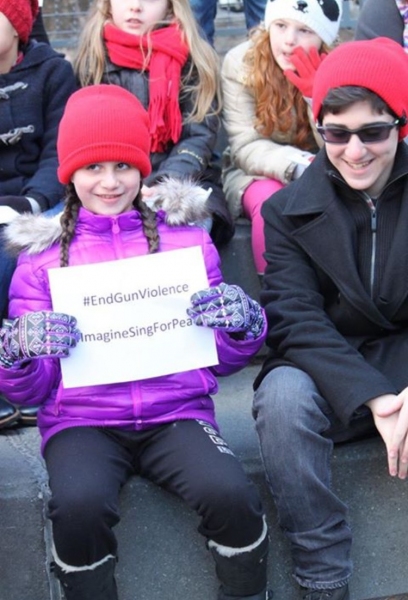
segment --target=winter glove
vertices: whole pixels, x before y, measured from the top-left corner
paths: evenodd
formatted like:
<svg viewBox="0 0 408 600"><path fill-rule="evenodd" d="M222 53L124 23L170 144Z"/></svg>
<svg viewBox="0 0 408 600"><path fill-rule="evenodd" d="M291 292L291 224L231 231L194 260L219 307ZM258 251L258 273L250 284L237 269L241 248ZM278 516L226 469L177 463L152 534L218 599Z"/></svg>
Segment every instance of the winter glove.
<svg viewBox="0 0 408 600"><path fill-rule="evenodd" d="M28 359L47 357L63 358L69 355L70 348L74 348L81 334L76 327L76 319L68 314L45 311L28 313L13 320L4 319L0 332L0 364L6 368L18 365Z"/></svg>
<svg viewBox="0 0 408 600"><path fill-rule="evenodd" d="M222 283L216 287L205 289L194 294L191 298L192 308L187 309L188 314L197 325L223 330L233 334L241 333L240 339L257 339L263 331L265 321L262 309L258 303L252 299L238 286Z"/></svg>
<svg viewBox="0 0 408 600"><path fill-rule="evenodd" d="M30 212L31 214L32 210L31 204L27 198L23 196L15 196L10 195L6 196L0 196L0 206L7 206L19 213Z"/></svg>
<svg viewBox="0 0 408 600"><path fill-rule="evenodd" d="M305 48L299 46L295 49L290 58L296 70L296 71L288 69L283 71L284 74L289 81L296 87L297 87L304 97L308 98L312 98L313 85L316 72L321 63L327 55L325 52L320 54L316 47L311 47L308 54L304 49Z"/></svg>

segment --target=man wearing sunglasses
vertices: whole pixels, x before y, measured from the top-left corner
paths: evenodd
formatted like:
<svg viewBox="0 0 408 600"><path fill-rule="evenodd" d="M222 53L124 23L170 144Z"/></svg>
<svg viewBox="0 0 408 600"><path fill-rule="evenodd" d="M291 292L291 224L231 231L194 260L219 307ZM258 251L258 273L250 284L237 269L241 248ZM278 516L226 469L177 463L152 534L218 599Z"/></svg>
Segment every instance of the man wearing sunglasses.
<svg viewBox="0 0 408 600"><path fill-rule="evenodd" d="M352 570L350 557L351 537L346 505L332 491L330 465L333 443L359 438L377 430L384 441L390 476L406 479L408 467L408 147L403 140L408 133L408 58L399 44L384 37L373 40L344 43L331 52L318 68L313 87L312 110L325 145L301 177L269 199L263 206L267 263L261 300L269 320L268 355L255 384L254 412L264 464L281 525L291 545L295 578L300 586L303 600L349 600L348 584Z"/></svg>

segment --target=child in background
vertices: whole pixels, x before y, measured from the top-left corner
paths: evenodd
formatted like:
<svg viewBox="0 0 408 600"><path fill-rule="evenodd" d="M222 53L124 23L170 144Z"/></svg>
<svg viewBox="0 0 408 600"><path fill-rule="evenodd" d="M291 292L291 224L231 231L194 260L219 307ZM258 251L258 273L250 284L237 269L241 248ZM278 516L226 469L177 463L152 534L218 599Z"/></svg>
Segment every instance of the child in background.
<svg viewBox="0 0 408 600"><path fill-rule="evenodd" d="M252 221L252 246L255 264L258 273L262 275L265 269L263 223L260 213L261 206L266 199L291 181L298 178L313 158L321 143L320 136L316 132L307 99L311 97L314 73L337 35L340 23L342 8L341 0L308 1L267 0L264 24L254 30L250 40L238 45L227 53L222 66L223 118L230 145L224 155L223 181L226 197L232 215L235 219L242 214Z"/></svg>
<svg viewBox="0 0 408 600"><path fill-rule="evenodd" d="M29 39L33 24L38 12L38 0L0 0L0 99L1 103L0 122L0 233L6 223L20 213L27 212L37 213L46 210L59 202L63 195L63 188L57 178L57 157L56 148L57 128L67 100L77 86L71 65L48 45ZM16 264L6 251L0 235L0 318L6 317L9 284ZM0 397L0 428L15 422L22 415L4 398Z"/></svg>
<svg viewBox="0 0 408 600"><path fill-rule="evenodd" d="M220 169L213 161L219 126L219 90L218 59L214 50L199 34L188 0L140 0L136 3L129 0L95 0L81 37L74 66L81 86L103 83L113 83L123 87L136 95L150 114L152 144L151 153L152 173L145 181L142 192L144 199L154 195L156 186L166 175L182 180L191 179L207 190L212 189L208 203L211 219L207 224L213 240L217 245L227 242L233 235L234 227L221 186Z"/></svg>
<svg viewBox="0 0 408 600"><path fill-rule="evenodd" d="M41 216L17 218L7 229L7 239L15 248L24 246L10 287L10 317L0 332L0 389L18 404L41 404L38 420L52 495L48 508L53 527L55 572L62 583L67 600L117 600L114 572L117 558L117 541L112 529L119 521L119 491L130 475L135 473L147 478L184 499L201 517L200 529L215 560L220 585L218 600L267 600L266 580L267 530L258 493L218 431L211 394L217 393L216 376L229 374L245 366L264 342L266 323L260 306L237 287L222 283L219 256L206 230L187 222L205 217L205 194L190 184L167 181L158 186L159 210L154 213L143 200L139 190L150 173L150 133L147 113L136 97L119 86L102 84L83 88L70 98L60 125L58 141L59 179L68 189L61 221ZM47 271L52 268L101 262L194 246L202 247L210 288L195 293L188 313L195 324L215 328L219 365L133 382L64 389L58 358L67 356L78 338L75 317L53 312Z"/></svg>

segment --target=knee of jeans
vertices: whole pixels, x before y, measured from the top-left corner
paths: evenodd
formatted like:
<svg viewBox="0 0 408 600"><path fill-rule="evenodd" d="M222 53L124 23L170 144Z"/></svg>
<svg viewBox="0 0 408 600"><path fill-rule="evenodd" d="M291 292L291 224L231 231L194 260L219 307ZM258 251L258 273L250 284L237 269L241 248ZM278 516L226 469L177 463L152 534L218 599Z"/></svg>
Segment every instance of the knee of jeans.
<svg viewBox="0 0 408 600"><path fill-rule="evenodd" d="M266 375L255 393L254 400L254 416L257 422L257 428L266 426L278 436L284 437L296 428L298 424L307 424L307 415L313 412L315 404L311 399L319 394L312 379L304 372L293 367L278 367Z"/></svg>

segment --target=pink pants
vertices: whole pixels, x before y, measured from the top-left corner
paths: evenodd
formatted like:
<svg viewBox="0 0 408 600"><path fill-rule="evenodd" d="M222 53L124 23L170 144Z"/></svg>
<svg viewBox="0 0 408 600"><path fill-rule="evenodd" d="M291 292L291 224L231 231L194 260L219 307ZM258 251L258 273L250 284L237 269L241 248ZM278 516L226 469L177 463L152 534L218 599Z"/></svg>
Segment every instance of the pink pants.
<svg viewBox="0 0 408 600"><path fill-rule="evenodd" d="M247 187L242 197L243 210L244 216L250 220L252 225L251 238L253 255L256 269L258 274L263 274L265 269L266 263L264 259L265 244L264 235L264 223L261 214L261 209L263 202L276 192L284 187L284 184L274 179L267 179L263 180L256 180Z"/></svg>

